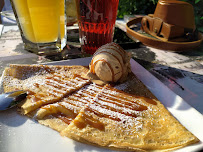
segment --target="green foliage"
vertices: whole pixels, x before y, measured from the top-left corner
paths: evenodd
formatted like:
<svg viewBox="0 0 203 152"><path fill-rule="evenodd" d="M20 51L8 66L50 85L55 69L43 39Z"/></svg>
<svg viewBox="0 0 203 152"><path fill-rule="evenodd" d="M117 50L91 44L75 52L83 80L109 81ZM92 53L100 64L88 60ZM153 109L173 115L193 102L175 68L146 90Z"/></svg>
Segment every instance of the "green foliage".
<svg viewBox="0 0 203 152"><path fill-rule="evenodd" d="M150 14L154 13L154 12L156 5L156 4L158 0L121 0L119 1L118 12L118 18L123 18L124 15L141 14Z"/></svg>
<svg viewBox="0 0 203 152"><path fill-rule="evenodd" d="M196 28L197 27L199 31L203 33L203 1L201 0L182 0L189 3L193 5L194 9L195 19Z"/></svg>
<svg viewBox="0 0 203 152"><path fill-rule="evenodd" d="M121 0L119 1L118 12L118 18L123 18L125 14L126 15L139 14L139 15L144 14L142 15L153 14L157 4L158 0ZM193 5L194 9L195 16L195 20L196 26L200 32L203 32L203 0L183 0Z"/></svg>
<svg viewBox="0 0 203 152"><path fill-rule="evenodd" d="M199 0L195 0L195 4L196 4L201 1Z"/></svg>

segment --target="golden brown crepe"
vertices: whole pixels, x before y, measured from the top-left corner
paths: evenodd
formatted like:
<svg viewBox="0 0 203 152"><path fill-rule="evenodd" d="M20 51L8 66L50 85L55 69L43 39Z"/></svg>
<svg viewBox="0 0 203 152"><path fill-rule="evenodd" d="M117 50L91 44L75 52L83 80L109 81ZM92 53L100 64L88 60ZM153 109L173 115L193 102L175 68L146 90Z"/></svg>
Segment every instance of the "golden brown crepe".
<svg viewBox="0 0 203 152"><path fill-rule="evenodd" d="M160 102L156 100L143 97L137 97L130 95L108 86L106 86L97 96L93 101L81 110L79 114L71 123L68 127L61 132L62 135L75 139L79 141L84 141L107 147L120 148L131 150L162 150L175 148L182 147L194 142L198 141L195 137L182 126L164 107Z"/></svg>
<svg viewBox="0 0 203 152"><path fill-rule="evenodd" d="M42 124L50 127L60 132L62 136L66 136L79 141L104 147L116 149L144 151L153 150L170 150L182 147L198 142L199 140L175 119L167 110L153 95L133 74L130 74L126 82L113 87L109 85L102 86L91 82L87 79L82 78L81 76L87 73L88 69L82 66L57 66L27 65L10 65L10 67L6 68L3 78L3 84L5 92L11 91L19 89L28 90L29 94L27 99L20 107L22 113L27 115L36 119Z"/></svg>
<svg viewBox="0 0 203 152"><path fill-rule="evenodd" d="M90 81L81 77L80 75L87 72L88 70L87 68L80 66L56 66L36 65L10 65L10 67L5 70L4 80L3 81L4 91L7 92L15 90L24 90L28 91L28 96L26 102L21 106L21 110L23 114L27 114L33 111L42 106L47 104L56 102L60 100L65 96L79 89L90 82Z"/></svg>

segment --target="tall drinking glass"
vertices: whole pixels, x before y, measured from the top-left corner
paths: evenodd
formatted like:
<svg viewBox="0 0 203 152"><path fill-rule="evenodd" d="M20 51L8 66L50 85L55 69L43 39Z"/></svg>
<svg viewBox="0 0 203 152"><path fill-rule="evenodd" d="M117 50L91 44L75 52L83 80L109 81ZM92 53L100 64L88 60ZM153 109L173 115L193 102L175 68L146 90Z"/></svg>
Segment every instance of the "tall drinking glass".
<svg viewBox="0 0 203 152"><path fill-rule="evenodd" d="M11 0L11 2L16 19L21 33L22 39L24 43L24 48L38 54L50 55L60 53L66 45L66 34L65 11L65 0Z"/></svg>
<svg viewBox="0 0 203 152"><path fill-rule="evenodd" d="M119 0L76 0L77 9L78 15L78 21L79 27L80 41L82 49L85 53L92 54L96 51L97 48L107 43L109 43L113 41L114 28L116 19Z"/></svg>

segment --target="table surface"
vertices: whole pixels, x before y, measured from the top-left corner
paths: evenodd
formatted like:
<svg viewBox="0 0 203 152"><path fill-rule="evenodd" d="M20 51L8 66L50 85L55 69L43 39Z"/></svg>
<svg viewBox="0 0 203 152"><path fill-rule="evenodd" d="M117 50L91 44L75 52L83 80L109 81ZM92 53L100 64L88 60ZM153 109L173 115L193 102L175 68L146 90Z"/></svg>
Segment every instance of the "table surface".
<svg viewBox="0 0 203 152"><path fill-rule="evenodd" d="M137 41L136 42L127 37L125 33L125 22L122 20L118 20L116 23L115 35L114 36L114 41L122 46L126 51L131 52L133 60L134 59L157 78L175 93L181 97L189 104L201 113L203 114L203 43L199 48L185 52L178 52L166 51L153 48L143 45ZM19 30L17 25L9 26L4 26L0 25L0 31L1 35L0 40L0 75L1 75L5 67L11 64L40 64L54 61L63 60L70 60L74 58L84 57L80 50L80 45L78 41L78 29L77 25L72 26L68 28L68 43L67 41L68 46L62 53L57 56L40 56L30 52L24 50Z"/></svg>

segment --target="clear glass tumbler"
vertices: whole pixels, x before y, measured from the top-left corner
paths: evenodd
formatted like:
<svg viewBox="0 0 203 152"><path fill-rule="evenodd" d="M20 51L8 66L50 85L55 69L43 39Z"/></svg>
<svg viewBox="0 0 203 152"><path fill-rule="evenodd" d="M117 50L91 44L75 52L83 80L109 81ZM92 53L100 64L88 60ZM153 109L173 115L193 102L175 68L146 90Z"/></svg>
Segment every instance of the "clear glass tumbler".
<svg viewBox="0 0 203 152"><path fill-rule="evenodd" d="M66 23L65 10L66 6L65 4L65 0L11 0L11 2L16 19L21 33L22 39L24 43L24 48L30 51L38 54L47 55L52 55L61 52L66 45Z"/></svg>
<svg viewBox="0 0 203 152"><path fill-rule="evenodd" d="M107 43L109 43L113 41L114 28L116 19L119 0L76 0L77 9L78 15L78 21L79 27L80 41L82 49L85 53L89 54L93 54L97 49L99 47Z"/></svg>

